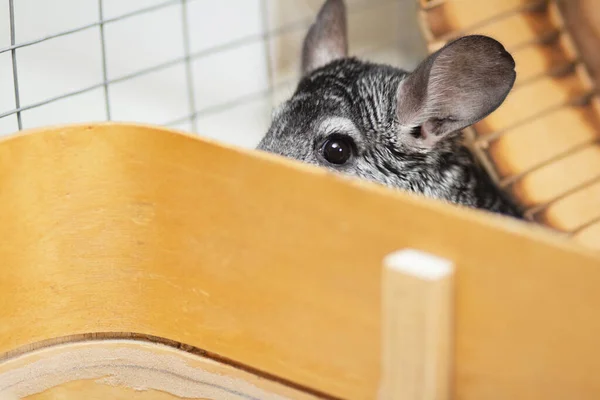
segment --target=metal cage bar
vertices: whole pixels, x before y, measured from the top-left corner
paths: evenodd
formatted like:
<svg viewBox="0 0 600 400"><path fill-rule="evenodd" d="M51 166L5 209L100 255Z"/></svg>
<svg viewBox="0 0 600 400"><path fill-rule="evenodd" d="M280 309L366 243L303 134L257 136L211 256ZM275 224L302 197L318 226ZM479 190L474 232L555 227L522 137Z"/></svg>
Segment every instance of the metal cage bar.
<svg viewBox="0 0 600 400"><path fill-rule="evenodd" d="M12 67L14 90L14 98L18 125L18 129L21 130L22 128L22 118L20 110L20 98L18 76L18 71L16 55L15 38L15 29L14 6L14 0L9 0L9 7L10 29L11 53Z"/></svg>
<svg viewBox="0 0 600 400"><path fill-rule="evenodd" d="M250 35L192 53L188 12L188 5L195 0L169 0L110 18L105 18L104 0L98 0L97 5L99 19L95 22L23 42L17 42L15 33L14 0L9 0L11 45L0 49L0 54L10 52L12 57L12 63L14 87L15 109L0 110L0 119L16 114L19 130L23 129L22 112L75 96L99 89L104 91L104 104L106 119L111 121L112 117L110 90L111 85L129 80L181 64L185 65L185 79L187 86L188 107L189 111L186 115L171 121L166 121L163 125L175 125L190 121L193 131L197 132L197 118L222 111L262 98L272 96L274 91L292 82L288 81L275 84L271 52L269 41L272 37L308 28L312 22L312 17L287 24L281 27L271 29L267 19L268 5L266 0L261 0L262 18L262 32ZM102 69L102 80L89 86L70 91L32 103L23 104L19 91L18 64L16 54L19 49L36 45L57 38L78 33L95 27L99 28ZM181 17L184 51L183 56L153 65L121 76L110 78L108 72L108 53L105 34L105 27L110 24L178 4L182 7ZM225 51L230 50L261 41L265 44L267 75L269 84L267 89L241 96L222 103L198 109L196 95L194 91L194 73L191 62ZM361 0L355 4L356 11L362 11L398 1L399 0L382 0L375 2L368 0ZM385 46L393 47L399 42L395 39Z"/></svg>

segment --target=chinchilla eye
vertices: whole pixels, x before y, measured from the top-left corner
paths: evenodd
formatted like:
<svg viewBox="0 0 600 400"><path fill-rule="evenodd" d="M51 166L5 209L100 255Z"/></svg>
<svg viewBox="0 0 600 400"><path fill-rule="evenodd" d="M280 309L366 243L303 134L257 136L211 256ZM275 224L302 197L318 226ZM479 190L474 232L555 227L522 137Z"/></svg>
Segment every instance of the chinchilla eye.
<svg viewBox="0 0 600 400"><path fill-rule="evenodd" d="M340 135L330 135L323 143L321 147L321 152L324 159L331 164L340 165L347 163L350 159L353 153L354 147L352 140L348 137Z"/></svg>

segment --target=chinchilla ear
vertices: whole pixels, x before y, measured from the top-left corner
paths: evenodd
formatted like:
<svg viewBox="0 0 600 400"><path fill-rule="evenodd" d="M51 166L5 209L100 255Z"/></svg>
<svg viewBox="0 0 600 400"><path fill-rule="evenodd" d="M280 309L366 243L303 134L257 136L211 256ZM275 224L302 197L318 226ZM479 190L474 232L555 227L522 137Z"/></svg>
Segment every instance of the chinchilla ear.
<svg viewBox="0 0 600 400"><path fill-rule="evenodd" d="M400 124L400 141L424 148L430 148L450 134L458 131L482 119L500 106L513 86L516 76L514 59L499 42L489 37L477 35L472 35L455 40L431 55L418 66L416 70L400 83L397 95L397 117Z"/></svg>
<svg viewBox="0 0 600 400"><path fill-rule="evenodd" d="M346 57L348 53L346 10L345 4L343 0L327 0L321 8L315 21L309 30L304 40L302 54L302 72L304 75L337 59Z"/></svg>

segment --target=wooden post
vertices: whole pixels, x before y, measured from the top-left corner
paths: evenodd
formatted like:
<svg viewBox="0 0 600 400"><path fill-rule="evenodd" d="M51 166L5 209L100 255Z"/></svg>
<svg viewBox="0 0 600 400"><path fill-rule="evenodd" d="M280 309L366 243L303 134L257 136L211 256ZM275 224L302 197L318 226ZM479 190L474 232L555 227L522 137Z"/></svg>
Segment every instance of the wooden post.
<svg viewBox="0 0 600 400"><path fill-rule="evenodd" d="M450 400L451 366L452 362L451 349L453 320L452 289L454 268L451 262L416 250L403 250L389 255L385 258L382 288L383 302L382 378L380 392L380 400Z"/></svg>

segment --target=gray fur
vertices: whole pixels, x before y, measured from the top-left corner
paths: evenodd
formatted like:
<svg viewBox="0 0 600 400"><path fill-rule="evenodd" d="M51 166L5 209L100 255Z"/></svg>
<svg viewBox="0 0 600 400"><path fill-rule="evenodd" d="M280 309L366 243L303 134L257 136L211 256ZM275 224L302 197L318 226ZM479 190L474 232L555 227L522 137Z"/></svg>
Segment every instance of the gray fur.
<svg viewBox="0 0 600 400"><path fill-rule="evenodd" d="M482 36L467 36L451 43L429 57L412 73L390 66L366 62L348 56L344 0L327 0L305 39L303 54L303 76L293 96L279 107L274 115L271 127L259 144L258 149L328 168L335 171L454 203L519 217L520 213L500 192L477 164L468 149L463 145L460 130L478 121L496 109L504 100L515 80L514 60L496 40ZM333 133L350 138L356 150L349 161L342 165L329 164L320 152L322 142Z"/></svg>

